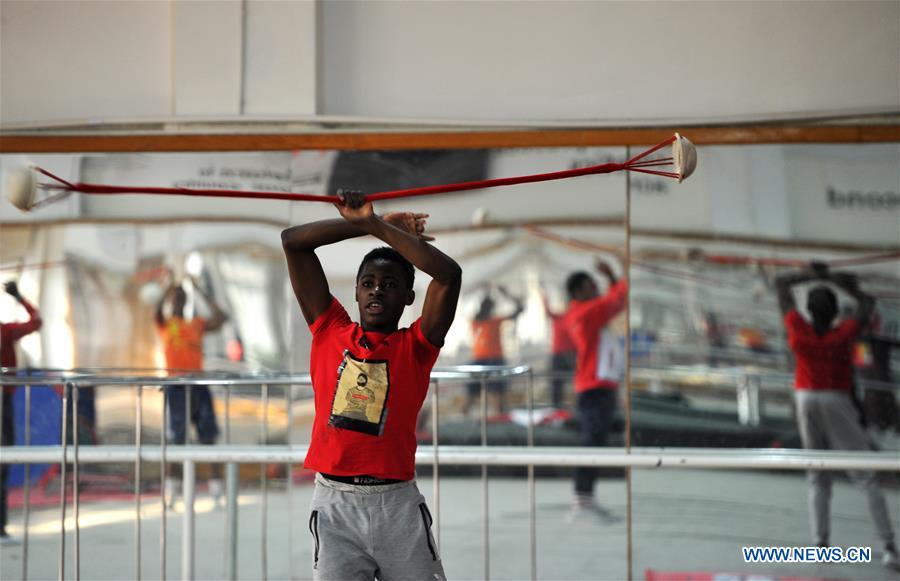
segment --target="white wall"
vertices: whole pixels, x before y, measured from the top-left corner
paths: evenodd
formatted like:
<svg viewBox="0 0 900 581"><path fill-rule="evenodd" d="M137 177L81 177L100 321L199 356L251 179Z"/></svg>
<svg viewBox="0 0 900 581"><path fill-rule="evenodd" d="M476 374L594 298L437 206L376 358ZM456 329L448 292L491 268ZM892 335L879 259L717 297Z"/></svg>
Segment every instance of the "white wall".
<svg viewBox="0 0 900 581"><path fill-rule="evenodd" d="M710 146L698 148L698 170L682 184L658 179L660 190L648 192L632 187L631 225L636 228L751 236L844 243L880 244L894 249L900 242L900 144L808 145Z"/></svg>
<svg viewBox="0 0 900 581"><path fill-rule="evenodd" d="M773 2L611 2L525 1L431 2L331 0L249 0L243 26L240 0L152 0L135 2L4 0L0 5L0 44L2 79L0 115L3 123L180 115L235 115L241 111L242 81L245 113L275 115L312 114L505 120L529 119L560 120L594 119L630 121L741 118L774 114L897 108L900 100L900 5L897 1Z"/></svg>
<svg viewBox="0 0 900 581"><path fill-rule="evenodd" d="M109 120L171 116L238 115L241 111L242 81L244 112L272 114L311 114L315 104L316 3L312 0L286 1L252 0L246 4L246 37L242 33L242 3L237 0L149 0L127 1L83 0L3 0L0 4L0 119L5 124L75 120Z"/></svg>
<svg viewBox="0 0 900 581"><path fill-rule="evenodd" d="M430 116L467 118L616 119L680 118L761 114L864 107L896 108L899 102L898 65L900 6L897 2L464 2L328 2L324 3L323 112L361 115Z"/></svg>
<svg viewBox="0 0 900 581"><path fill-rule="evenodd" d="M317 89L316 49L317 37L317 3L312 1L276 2L266 2L254 1L247 8L247 67L245 71L245 112L251 114L311 114L315 112Z"/></svg>
<svg viewBox="0 0 900 581"><path fill-rule="evenodd" d="M55 120L74 118L118 118L169 114L171 110L170 8L166 2L116 2L4 1L0 5L0 115L4 124L26 121Z"/></svg>
<svg viewBox="0 0 900 581"><path fill-rule="evenodd" d="M177 2L172 4L172 45L170 52L174 70L173 100L175 113L181 115L235 115L240 113L242 72L241 64L242 42L241 4L236 2L215 2Z"/></svg>

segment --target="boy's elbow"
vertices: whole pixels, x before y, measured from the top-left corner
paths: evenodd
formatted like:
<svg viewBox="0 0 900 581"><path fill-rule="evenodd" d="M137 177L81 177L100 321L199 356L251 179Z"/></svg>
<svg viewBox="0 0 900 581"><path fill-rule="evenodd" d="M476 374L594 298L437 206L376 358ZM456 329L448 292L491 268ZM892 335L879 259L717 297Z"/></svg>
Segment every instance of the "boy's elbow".
<svg viewBox="0 0 900 581"><path fill-rule="evenodd" d="M442 277L447 285L461 285L462 277L462 269L457 262L451 260L444 277Z"/></svg>
<svg viewBox="0 0 900 581"><path fill-rule="evenodd" d="M284 250L299 250L307 248L307 236L303 225L299 226L296 226L283 230L281 234L282 245Z"/></svg>
<svg viewBox="0 0 900 581"><path fill-rule="evenodd" d="M285 250L291 249L294 245L296 236L294 235L295 229L293 228L289 228L281 231L281 237L282 245Z"/></svg>

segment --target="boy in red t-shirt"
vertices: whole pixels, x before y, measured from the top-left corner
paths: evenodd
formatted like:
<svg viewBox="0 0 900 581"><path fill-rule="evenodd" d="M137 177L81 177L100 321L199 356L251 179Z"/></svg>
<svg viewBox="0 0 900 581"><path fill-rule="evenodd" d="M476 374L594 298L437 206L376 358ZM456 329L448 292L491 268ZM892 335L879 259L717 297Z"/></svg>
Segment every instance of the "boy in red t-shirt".
<svg viewBox="0 0 900 581"><path fill-rule="evenodd" d="M811 270L779 276L776 282L780 306L783 312L788 344L795 357L795 395L800 433L804 449L869 450L868 438L860 422L858 407L854 404L852 358L853 347L860 332L870 319L875 301L859 289L856 278L851 275L830 273L825 264L813 263ZM888 510L875 473L870 471L849 472L852 480L866 492L870 513L885 547L884 566L898 568L898 555ZM814 541L819 546L829 546L832 471L808 471L810 516ZM796 311L792 289L794 285L814 280L830 282L843 289L857 301L858 306L854 317L834 325L839 311L836 294L826 285L815 286L807 294L807 306L812 322L808 322Z"/></svg>
<svg viewBox="0 0 900 581"><path fill-rule="evenodd" d="M618 280L609 264L599 259L595 268L608 280L609 288L602 296L594 279L586 272L576 272L568 277L567 288L571 301L566 320L570 336L576 347L576 365L574 383L577 398L576 405L583 446L604 446L611 428L617 403L617 390L625 368L624 348L617 337L606 327L625 307L628 293L626 280ZM576 518L592 515L599 516L604 520L612 520L611 515L594 501L595 468L580 467L575 469L574 480L575 495L571 517Z"/></svg>
<svg viewBox="0 0 900 581"><path fill-rule="evenodd" d="M311 507L310 530L314 538L314 579L446 579L430 529L431 515L415 484L416 419L428 389L431 371L455 314L461 283L461 270L457 263L426 242L424 214L397 213L379 217L360 192L339 192L342 202L337 207L343 219L321 221L287 229L281 234L291 282L302 312L313 335L310 366L316 410L310 446L304 466L318 472ZM357 273L356 296L361 324L353 323L342 305L333 296L315 251L318 247L369 234L385 242L390 248L377 248L364 257ZM414 265L431 276L421 315L409 328L397 329L405 307L413 303Z"/></svg>

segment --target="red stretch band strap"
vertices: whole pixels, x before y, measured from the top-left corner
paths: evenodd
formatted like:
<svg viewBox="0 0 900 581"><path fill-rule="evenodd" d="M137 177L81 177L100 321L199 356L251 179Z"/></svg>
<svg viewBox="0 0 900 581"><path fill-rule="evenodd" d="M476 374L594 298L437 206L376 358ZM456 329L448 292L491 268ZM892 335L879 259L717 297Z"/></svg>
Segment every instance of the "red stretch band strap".
<svg viewBox="0 0 900 581"><path fill-rule="evenodd" d="M408 189L377 193L366 196L367 200L373 201L405 197L428 195L448 192L487 188L561 179L613 172L625 169L624 164L612 163L603 164L570 170L516 177L494 179Z"/></svg>
<svg viewBox="0 0 900 581"><path fill-rule="evenodd" d="M658 150L670 144L675 142L676 138L673 134L673 136L656 145L649 149L637 155L626 161L625 165L630 165L637 161Z"/></svg>
<svg viewBox="0 0 900 581"><path fill-rule="evenodd" d="M88 194L136 194L187 195L205 197L228 197L269 199L339 203L341 199L335 195L319 195L298 193L213 189L167 188L159 187L118 186L83 183L71 184L45 171L41 172L66 185L60 188ZM382 192L367 195L366 200L373 201L428 195L457 191L461 191L561 179L613 172L627 169L623 164L609 163L578 169L516 177L465 182Z"/></svg>
<svg viewBox="0 0 900 581"><path fill-rule="evenodd" d="M675 141L674 136L624 163L609 163L569 170L515 177L483 180L414 188L374 193L366 196L366 200L373 201L426 195L555 180L627 170L674 178L680 178L678 173L645 169L646 168L671 164L671 157L648 160L637 163L641 159ZM207 197L223 197L250 198L339 203L340 197L333 195L319 195L299 193L213 189L171 188L131 186L118 186L84 183L73 184L41 168L36 168L40 173L55 180L61 184L57 189L73 191L89 194L138 194L185 195Z"/></svg>

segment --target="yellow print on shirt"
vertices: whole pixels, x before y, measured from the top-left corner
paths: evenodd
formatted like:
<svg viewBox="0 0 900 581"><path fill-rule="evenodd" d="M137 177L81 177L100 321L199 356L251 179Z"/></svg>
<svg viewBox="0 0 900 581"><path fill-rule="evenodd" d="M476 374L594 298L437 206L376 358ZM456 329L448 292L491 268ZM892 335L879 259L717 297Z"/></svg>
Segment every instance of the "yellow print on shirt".
<svg viewBox="0 0 900 581"><path fill-rule="evenodd" d="M199 347L200 343L196 337L192 337L189 333L191 324L184 320L180 320L173 317L167 320L165 324L166 332L170 346L177 349L191 348L195 349Z"/></svg>
<svg viewBox="0 0 900 581"><path fill-rule="evenodd" d="M385 406L389 389L388 367L386 361L360 361L346 353L343 361L333 402L329 423L335 426L376 435L380 434L384 417Z"/></svg>

